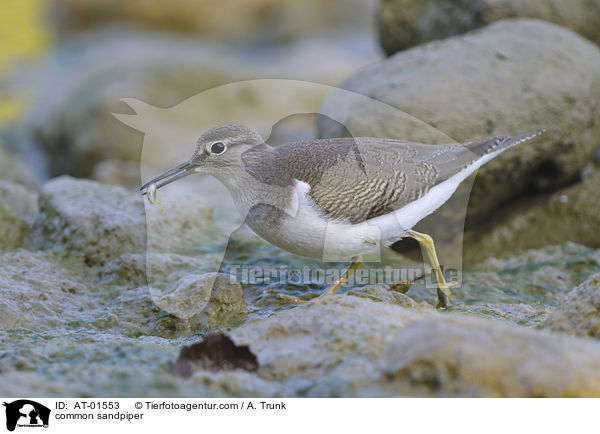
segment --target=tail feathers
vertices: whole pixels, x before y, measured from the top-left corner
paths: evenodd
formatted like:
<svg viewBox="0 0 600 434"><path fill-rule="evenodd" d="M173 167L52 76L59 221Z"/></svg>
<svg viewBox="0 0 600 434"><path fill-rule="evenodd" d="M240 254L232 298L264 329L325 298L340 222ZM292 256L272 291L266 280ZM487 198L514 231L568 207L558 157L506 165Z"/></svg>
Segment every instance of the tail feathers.
<svg viewBox="0 0 600 434"><path fill-rule="evenodd" d="M518 144L542 134L546 130L542 129L537 131L515 136L503 136L492 139L481 141L465 143L465 146L476 155L480 157L493 152L507 149Z"/></svg>

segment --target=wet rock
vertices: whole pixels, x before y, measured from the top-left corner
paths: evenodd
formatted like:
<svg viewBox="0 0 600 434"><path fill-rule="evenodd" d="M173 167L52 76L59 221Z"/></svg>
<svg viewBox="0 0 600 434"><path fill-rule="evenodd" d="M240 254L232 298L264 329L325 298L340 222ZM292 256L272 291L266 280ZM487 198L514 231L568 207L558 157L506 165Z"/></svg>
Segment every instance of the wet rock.
<svg viewBox="0 0 600 434"><path fill-rule="evenodd" d="M248 396L271 397L284 397L291 396L284 384L265 380L254 374L256 373L239 370L229 371L222 371L216 373L202 370L195 372L189 382L192 386L199 385L226 397L243 397Z"/></svg>
<svg viewBox="0 0 600 434"><path fill-rule="evenodd" d="M447 312L439 313L419 305L410 308L348 295L338 295L314 300L265 318L263 313L243 310L238 322L216 324L218 328L238 325L228 333L237 346L248 346L260 365L257 372L197 370L188 380L172 376L164 366L177 358L178 348L192 336L207 333L201 317L177 318L157 306L147 286L129 287L126 279L108 271L136 258L126 254L104 267L111 284L92 282L87 268L56 262L49 253L20 251L0 255L0 287L9 289L0 301L0 353L6 354L5 367L0 373L0 391L41 390L48 396L59 396L66 390L73 395L126 394L173 396L459 396L597 396L600 392L600 343L555 333ZM540 300L531 286L558 285L561 292L575 277L597 264L598 254L573 245L567 249L533 251L505 260L490 260L469 282L484 279L512 290L505 304L513 304L513 311L523 310ZM549 275L543 263L562 260L563 269ZM520 282L532 292L519 296L518 276L531 276L531 282ZM192 266L192 261L174 256L165 263ZM238 301L239 289L224 298ZM221 299L222 305L240 305Z"/></svg>
<svg viewBox="0 0 600 434"><path fill-rule="evenodd" d="M23 185L7 181L0 180L0 201L10 208L24 221L31 226L39 213L38 198L38 192Z"/></svg>
<svg viewBox="0 0 600 434"><path fill-rule="evenodd" d="M545 322L544 326L554 331L561 331L580 336L589 337L600 339L600 274L596 274L575 288L563 297L555 311L549 317Z"/></svg>
<svg viewBox="0 0 600 434"><path fill-rule="evenodd" d="M131 337L149 336L170 339L191 335L198 332L198 330L191 330L189 322L178 318L164 311L157 306L146 285L133 288L123 288L113 299L106 303L101 312L96 315L92 323L97 329L105 331L116 330L124 336Z"/></svg>
<svg viewBox="0 0 600 434"><path fill-rule="evenodd" d="M408 308L416 306L416 303L410 297L399 291L390 289L390 285L384 284L380 284L376 285L370 285L348 291L348 295L359 297L367 298L374 301L387 302L385 303L396 304ZM407 287L401 289L405 292L411 285L407 282Z"/></svg>
<svg viewBox="0 0 600 434"><path fill-rule="evenodd" d="M138 192L130 192L119 186L107 186L93 181L77 179L65 176L50 181L43 185L40 197L40 213L34 225L32 238L35 246L40 248L71 252L82 252L87 265L102 265L124 254L145 252L147 248L151 252L173 252L177 249L193 248L199 242L197 238L207 227L210 222L211 210L200 198L177 194L176 188L162 198L164 208L154 207L148 208L145 215L141 196Z"/></svg>
<svg viewBox="0 0 600 434"><path fill-rule="evenodd" d="M135 288L127 288L123 290L112 300L107 304L104 314L95 320L94 325L99 328L108 330L117 329L125 336L153 336L165 338L173 338L191 335L199 330L192 330L188 321L180 319L164 311L157 306L147 286L140 286Z"/></svg>
<svg viewBox="0 0 600 434"><path fill-rule="evenodd" d="M382 356L382 386L390 395L439 396L538 397L591 397L600 395L600 343L547 333L494 321L463 316L435 315L414 321L398 333Z"/></svg>
<svg viewBox="0 0 600 434"><path fill-rule="evenodd" d="M412 116L398 115L398 111L391 108L374 107L341 93L332 94L324 103L324 109L338 114L336 119L346 125L353 135L387 137L438 143L454 139L461 142L502 135L509 135L548 128L542 136L511 149L480 168L470 195L467 184L457 194L466 196L461 206L468 201L467 226L486 220L503 204L522 194L531 194L560 188L578 178L581 170L588 164L597 146L600 124L594 121L600 113L600 51L598 47L569 30L542 21L514 19L501 21L465 35L419 46L363 68L342 83L342 87L386 103ZM461 228L464 212L442 207L435 215L443 215L445 226ZM320 136L333 137L343 133L336 124L320 122ZM437 129L432 131L424 126L419 127L417 120Z"/></svg>
<svg viewBox="0 0 600 434"><path fill-rule="evenodd" d="M233 280L230 275L222 273L208 273L204 278L213 281L211 298L205 309L193 318L194 320L213 327L234 319L236 314L240 313L244 305L244 293L240 284Z"/></svg>
<svg viewBox="0 0 600 434"><path fill-rule="evenodd" d="M335 296L316 300L264 320L245 324L231 331L234 342L239 345L248 345L259 361L258 377L285 385L289 393L313 396L594 396L600 393L600 344L509 324L505 322L447 313L441 314L416 308L409 309L350 296Z"/></svg>
<svg viewBox="0 0 600 434"><path fill-rule="evenodd" d="M510 207L487 223L474 228L465 234L464 258L467 263L477 262L489 256L504 257L513 255L517 251L562 243L569 241L592 247L600 247L600 188L600 170L595 170L581 182L552 194L542 196L536 199L530 199Z"/></svg>
<svg viewBox="0 0 600 434"><path fill-rule="evenodd" d="M7 205L0 198L0 252L4 252L14 250L22 246L28 231L29 227L23 219L17 215L15 211Z"/></svg>
<svg viewBox="0 0 600 434"><path fill-rule="evenodd" d="M142 396L151 389L157 391L157 396L177 392L177 396L214 396L218 393L216 385L212 391L200 384L189 385L170 374L165 366L177 356L177 348L163 339L152 337L125 337L119 332L102 332L91 330L88 334L83 330L68 332L58 329L47 329L35 332L23 328L0 333L4 366L0 374L0 395L5 396L19 396L19 389L27 396L43 395L57 397L66 395L82 396L113 395L115 390L122 390L118 395Z"/></svg>
<svg viewBox="0 0 600 434"><path fill-rule="evenodd" d="M258 373L263 379L290 382L309 395L323 393L331 394L331 388L338 387L343 384L349 388L354 384L365 380L373 370L373 364L380 356L396 332L419 315L419 311L351 296L338 295L312 300L305 304L262 320L248 323L231 331L231 337L237 345L249 345L250 349L257 357L260 367ZM317 384L327 376L328 392L318 390ZM361 375L353 377L358 369Z"/></svg>
<svg viewBox="0 0 600 434"><path fill-rule="evenodd" d="M536 0L523 2L519 0L484 0L480 1L470 0L451 1L445 0L381 0L378 12L379 35L380 43L388 55L421 43L456 35L481 27L504 18L536 18L551 22L570 29L595 42L600 42L600 4L596 1L577 0L566 2L559 0Z"/></svg>
<svg viewBox="0 0 600 434"><path fill-rule="evenodd" d="M219 273L196 273L188 273L171 283L168 287L162 290L151 287L150 291L157 306L173 315L183 319L189 319L194 323L211 324L212 326L224 322L226 317L239 312L243 305L243 292L241 286L227 274Z"/></svg>
<svg viewBox="0 0 600 434"><path fill-rule="evenodd" d="M38 196L37 192L29 188L24 185L4 180L0 180L0 252L4 252L14 250L28 244L29 229L39 212L37 200Z"/></svg>
<svg viewBox="0 0 600 434"><path fill-rule="evenodd" d="M131 253L124 254L112 260L105 265L100 272L100 281L110 284L118 284L140 286L147 284L146 269L146 255L143 253Z"/></svg>
<svg viewBox="0 0 600 434"><path fill-rule="evenodd" d="M137 286L147 284L149 279L151 284L158 280L172 281L193 270L204 270L217 269L220 265L220 257L213 255L188 256L171 253L136 253L122 255L106 264L100 274L101 282L120 285L132 285Z"/></svg>
<svg viewBox="0 0 600 434"><path fill-rule="evenodd" d="M539 327L543 325L547 317L553 312L561 297L590 276L597 273L597 264L600 260L600 250L591 249L575 243L564 243L538 249L515 253L505 258L489 258L475 265L464 269L461 285L452 289L454 305L449 310L490 318L503 319L512 323L530 327ZM406 293L416 301L430 301L432 296L431 290L416 284Z"/></svg>
<svg viewBox="0 0 600 434"><path fill-rule="evenodd" d="M64 176L47 182L42 188L40 199L40 214L33 228L33 239L35 245L44 249L63 250L70 252L81 252L88 265L101 265L122 254L142 251L145 245L144 234L146 221L143 214L142 201L119 186L105 186L92 181L82 180Z"/></svg>
<svg viewBox="0 0 600 434"><path fill-rule="evenodd" d="M103 329L117 328L127 336L156 336L166 338L175 338L183 336L191 336L209 328L217 327L222 328L229 326L239 320L238 316L243 306L243 292L239 284L229 282L229 276L219 274L215 280L206 278L193 280L193 276L171 282L175 290L170 293L163 289L145 286L130 288L124 287L116 297L108 303L105 313L95 321L95 325ZM210 296L207 304L205 300Z"/></svg>
<svg viewBox="0 0 600 434"><path fill-rule="evenodd" d="M50 327L56 327L83 320L81 311L90 312L95 306L93 298L89 296L90 289L82 277L69 271L50 259L44 253L19 250L0 255L0 288L2 288L2 297L0 297L0 329L9 329L23 327L33 330L46 330Z"/></svg>

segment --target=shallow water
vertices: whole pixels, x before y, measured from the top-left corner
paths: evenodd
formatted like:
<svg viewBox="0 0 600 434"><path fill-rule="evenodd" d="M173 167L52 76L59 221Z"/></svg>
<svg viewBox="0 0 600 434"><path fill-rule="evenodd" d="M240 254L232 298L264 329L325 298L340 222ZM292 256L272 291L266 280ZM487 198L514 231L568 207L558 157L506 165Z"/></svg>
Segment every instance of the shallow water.
<svg viewBox="0 0 600 434"><path fill-rule="evenodd" d="M465 269L461 286L452 289L454 305L446 311L472 313L486 317L506 320L524 326L539 326L558 301L559 297L600 270L600 251L571 243L525 252L510 259L490 259L477 266ZM276 282L246 286L248 301L250 305L249 318L267 316L290 307L295 304L282 300L277 295L282 294L305 301L318 296L327 288L327 284L280 284ZM305 267L323 270L324 264L317 261L300 258L263 243L250 244L237 242L234 247L238 253L226 258L224 272L228 263L242 264L259 268L275 268L282 265L294 269ZM435 288L425 284L424 280L416 280L405 294L419 304L435 304L436 298ZM405 260L399 264L385 263L371 265L384 267L386 265L411 267L416 265ZM339 263L325 266L344 270L347 264ZM354 288L343 287L338 293L345 293ZM247 259L250 251L254 251L253 259ZM359 291L357 295L367 297Z"/></svg>

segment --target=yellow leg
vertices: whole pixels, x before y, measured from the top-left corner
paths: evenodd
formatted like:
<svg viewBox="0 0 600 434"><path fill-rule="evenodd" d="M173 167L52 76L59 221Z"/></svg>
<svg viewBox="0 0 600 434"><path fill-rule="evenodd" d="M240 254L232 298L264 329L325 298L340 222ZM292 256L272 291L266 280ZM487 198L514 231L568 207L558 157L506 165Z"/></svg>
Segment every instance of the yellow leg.
<svg viewBox="0 0 600 434"><path fill-rule="evenodd" d="M321 297L335 294L339 289L349 278L349 277L353 275L357 269L359 269L363 262L361 258L355 258L341 277L324 292L319 296Z"/></svg>
<svg viewBox="0 0 600 434"><path fill-rule="evenodd" d="M420 245L424 248L426 252L432 267L432 269L437 281L437 288L438 302L436 307L443 308L450 306L450 287L446 282L438 260L433 240L429 235L413 231L409 231L409 235L413 238L418 241Z"/></svg>

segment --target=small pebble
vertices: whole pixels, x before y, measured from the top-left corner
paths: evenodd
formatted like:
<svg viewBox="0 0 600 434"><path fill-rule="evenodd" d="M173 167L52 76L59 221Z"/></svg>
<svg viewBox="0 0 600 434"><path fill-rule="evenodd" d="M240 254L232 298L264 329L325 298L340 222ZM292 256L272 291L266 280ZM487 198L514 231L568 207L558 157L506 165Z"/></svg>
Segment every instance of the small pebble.
<svg viewBox="0 0 600 434"><path fill-rule="evenodd" d="M559 201L562 203L566 203L568 200L568 196L566 195L562 195L559 197Z"/></svg>

